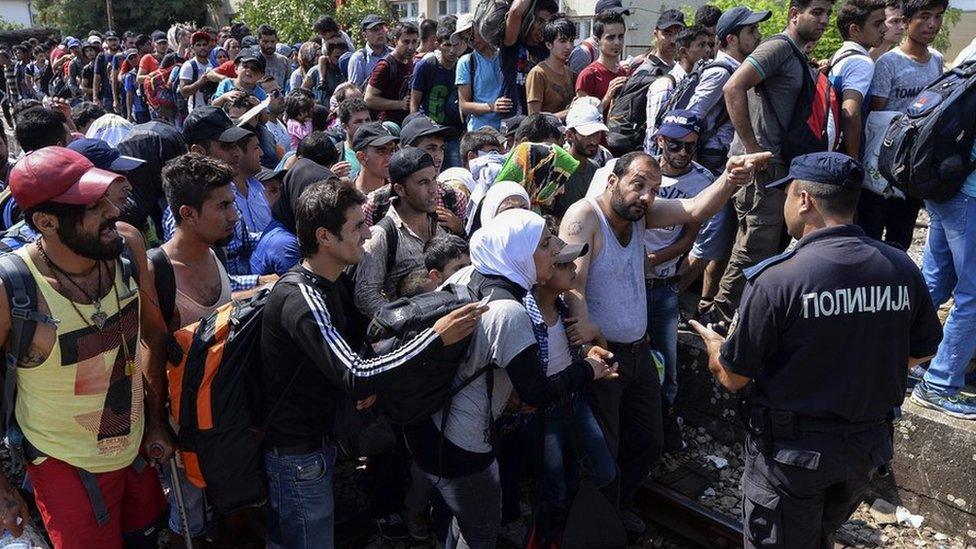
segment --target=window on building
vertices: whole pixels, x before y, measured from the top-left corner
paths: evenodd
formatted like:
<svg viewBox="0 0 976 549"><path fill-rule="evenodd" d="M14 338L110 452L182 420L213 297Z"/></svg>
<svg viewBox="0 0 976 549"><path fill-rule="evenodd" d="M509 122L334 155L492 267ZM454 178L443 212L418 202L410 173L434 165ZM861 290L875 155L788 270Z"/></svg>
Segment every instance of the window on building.
<svg viewBox="0 0 976 549"><path fill-rule="evenodd" d="M452 15L457 15L471 12L471 0L438 0L437 16Z"/></svg>
<svg viewBox="0 0 976 549"><path fill-rule="evenodd" d="M589 17L585 19L581 19L573 20L577 31L577 38L575 43L578 44L587 38L591 36L592 21Z"/></svg>
<svg viewBox="0 0 976 549"><path fill-rule="evenodd" d="M419 1L397 1L389 3L398 19L410 20L414 21L418 19L420 14L419 5Z"/></svg>

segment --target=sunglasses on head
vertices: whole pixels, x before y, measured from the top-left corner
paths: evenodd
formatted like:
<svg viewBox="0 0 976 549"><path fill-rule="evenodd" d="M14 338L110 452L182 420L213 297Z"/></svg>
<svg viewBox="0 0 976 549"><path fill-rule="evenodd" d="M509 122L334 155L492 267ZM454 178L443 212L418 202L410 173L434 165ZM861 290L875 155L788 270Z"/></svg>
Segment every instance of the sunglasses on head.
<svg viewBox="0 0 976 549"><path fill-rule="evenodd" d="M697 141L691 142L685 142L669 139L671 138L665 138L665 144L669 152L676 153L683 149L690 154L696 150L698 144Z"/></svg>

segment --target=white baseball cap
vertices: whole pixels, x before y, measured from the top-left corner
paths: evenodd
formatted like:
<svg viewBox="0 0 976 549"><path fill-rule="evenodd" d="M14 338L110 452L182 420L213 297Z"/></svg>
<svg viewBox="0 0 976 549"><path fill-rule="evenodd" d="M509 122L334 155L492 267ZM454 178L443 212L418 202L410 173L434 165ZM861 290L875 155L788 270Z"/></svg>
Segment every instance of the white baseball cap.
<svg viewBox="0 0 976 549"><path fill-rule="evenodd" d="M471 29L474 27L474 13L465 13L459 15L457 19L455 30L452 36L462 33Z"/></svg>
<svg viewBox="0 0 976 549"><path fill-rule="evenodd" d="M589 102L585 101L575 101L570 108L566 118L566 125L567 129L575 129L580 135L588 136L598 132L607 132L608 128L604 123L602 114L598 108Z"/></svg>

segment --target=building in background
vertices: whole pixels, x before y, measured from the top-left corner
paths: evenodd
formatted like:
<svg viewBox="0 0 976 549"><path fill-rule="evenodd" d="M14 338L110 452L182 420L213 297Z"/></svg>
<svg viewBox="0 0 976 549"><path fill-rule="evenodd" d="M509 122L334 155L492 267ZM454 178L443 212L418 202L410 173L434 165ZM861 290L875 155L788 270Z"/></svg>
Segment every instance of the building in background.
<svg viewBox="0 0 976 549"><path fill-rule="evenodd" d="M34 19L30 0L0 0L0 16L5 22L29 28L34 26Z"/></svg>

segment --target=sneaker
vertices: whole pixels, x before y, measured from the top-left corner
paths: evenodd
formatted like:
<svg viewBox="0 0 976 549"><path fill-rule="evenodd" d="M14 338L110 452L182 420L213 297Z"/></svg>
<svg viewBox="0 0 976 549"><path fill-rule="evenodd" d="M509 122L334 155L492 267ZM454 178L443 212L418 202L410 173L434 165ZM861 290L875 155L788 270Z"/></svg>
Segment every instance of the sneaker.
<svg viewBox="0 0 976 549"><path fill-rule="evenodd" d="M388 541L405 541L410 539L411 535L407 527L398 514L392 514L387 516L375 519L374 522L382 538Z"/></svg>
<svg viewBox="0 0 976 549"><path fill-rule="evenodd" d="M410 536L413 540L420 541L427 541L430 537L427 516L424 511L413 512L408 510L404 512L403 517L406 526Z"/></svg>
<svg viewBox="0 0 976 549"><path fill-rule="evenodd" d="M620 518L627 533L634 535L640 535L644 533L647 528L646 523L635 513L627 509L620 509Z"/></svg>
<svg viewBox="0 0 976 549"><path fill-rule="evenodd" d="M953 417L964 419L976 419L976 396L968 395L958 391L953 394L935 389L923 381L917 384L913 390L911 400L920 406L942 412Z"/></svg>

